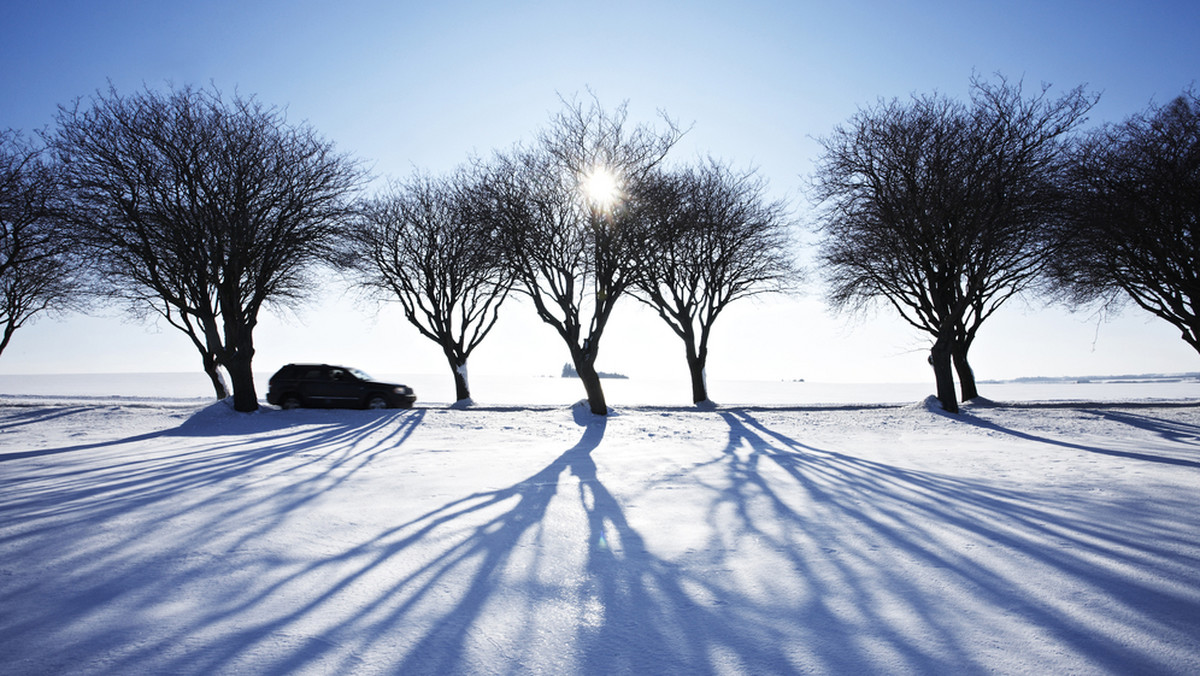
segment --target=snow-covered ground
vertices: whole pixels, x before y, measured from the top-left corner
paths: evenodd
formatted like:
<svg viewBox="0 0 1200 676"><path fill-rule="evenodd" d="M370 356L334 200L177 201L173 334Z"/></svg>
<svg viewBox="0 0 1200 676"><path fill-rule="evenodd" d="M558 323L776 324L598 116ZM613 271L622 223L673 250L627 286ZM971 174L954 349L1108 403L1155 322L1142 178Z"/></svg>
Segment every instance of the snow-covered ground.
<svg viewBox="0 0 1200 676"><path fill-rule="evenodd" d="M211 385L202 371L180 373L19 375L0 374L0 402L11 396L106 400L114 398L148 400L171 399L191 399L199 402L212 397ZM709 393L712 400L728 405L771 405L909 403L921 400L934 391L932 376L929 381L914 383L857 384L805 382L793 380L761 381L709 379ZM1091 378L1084 382L1064 379L1041 382L984 382L979 385L981 394L996 401L1039 401L1070 400L1113 401L1129 399L1200 399L1200 379L1194 375L1150 377ZM553 376L470 375L474 401L486 405L567 405L585 396L579 380ZM677 406L690 403L691 387L685 371L676 379L607 379L602 382L610 406L645 405ZM378 379L413 386L422 405L444 405L455 401L454 381L448 371L434 374L402 374L372 373ZM265 396L270 372L255 374L259 397Z"/></svg>
<svg viewBox="0 0 1200 676"><path fill-rule="evenodd" d="M1200 411L1195 384L1161 384L1151 392L1129 383L1104 391L1064 385L1061 394L1010 399L996 394L1038 391L985 386L993 400L950 417L920 397L889 404L874 386L830 404L785 406L763 399L707 410L613 396L608 419L526 392L535 405L504 403L457 410L437 403L408 411L263 411L248 415L192 398L0 391L0 577L0 672L7 674L417 674L1032 673L1194 674L1200 670Z"/></svg>

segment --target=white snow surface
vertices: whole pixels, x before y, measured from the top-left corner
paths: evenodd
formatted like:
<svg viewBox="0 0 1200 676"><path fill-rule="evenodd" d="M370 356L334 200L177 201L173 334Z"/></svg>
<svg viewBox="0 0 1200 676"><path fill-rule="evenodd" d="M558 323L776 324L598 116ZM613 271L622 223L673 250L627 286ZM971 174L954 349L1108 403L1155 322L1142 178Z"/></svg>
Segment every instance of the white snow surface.
<svg viewBox="0 0 1200 676"><path fill-rule="evenodd" d="M621 406L604 418L572 405L425 405L408 411L231 410L228 404L183 400L10 396L0 398L0 673L17 674L1192 674L1200 670L1200 411L1197 399L1167 400L980 402L951 417L930 401L871 405Z"/></svg>

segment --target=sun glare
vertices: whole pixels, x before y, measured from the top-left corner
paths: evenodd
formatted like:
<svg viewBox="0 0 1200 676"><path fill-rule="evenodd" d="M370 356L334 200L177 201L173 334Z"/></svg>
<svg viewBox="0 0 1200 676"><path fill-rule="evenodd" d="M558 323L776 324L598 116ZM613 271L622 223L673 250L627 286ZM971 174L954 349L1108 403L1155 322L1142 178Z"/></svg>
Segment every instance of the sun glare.
<svg viewBox="0 0 1200 676"><path fill-rule="evenodd" d="M582 188L586 196L592 203L601 208L611 208L618 201L620 192L619 180L611 170L602 166L594 168L583 177Z"/></svg>

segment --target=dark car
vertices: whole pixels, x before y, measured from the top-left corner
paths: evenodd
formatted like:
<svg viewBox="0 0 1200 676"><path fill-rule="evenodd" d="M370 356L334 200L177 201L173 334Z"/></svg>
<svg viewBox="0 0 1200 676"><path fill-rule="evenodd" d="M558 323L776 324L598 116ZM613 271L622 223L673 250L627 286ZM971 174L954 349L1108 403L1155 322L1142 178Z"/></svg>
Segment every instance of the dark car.
<svg viewBox="0 0 1200 676"><path fill-rule="evenodd" d="M410 408L416 400L413 390L405 385L375 381L366 373L358 369L324 364L287 364L271 377L267 396L268 403L287 409L306 407L366 408L370 409L393 408Z"/></svg>

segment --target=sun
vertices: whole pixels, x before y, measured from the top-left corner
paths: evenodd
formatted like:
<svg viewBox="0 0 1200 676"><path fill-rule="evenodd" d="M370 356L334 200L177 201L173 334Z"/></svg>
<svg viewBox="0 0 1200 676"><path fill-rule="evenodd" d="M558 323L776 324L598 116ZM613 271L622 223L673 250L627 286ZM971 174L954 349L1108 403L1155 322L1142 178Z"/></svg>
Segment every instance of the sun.
<svg viewBox="0 0 1200 676"><path fill-rule="evenodd" d="M613 171L603 166L597 166L582 177L581 186L585 195L595 206L605 209L612 208L619 199L621 190L619 180Z"/></svg>

